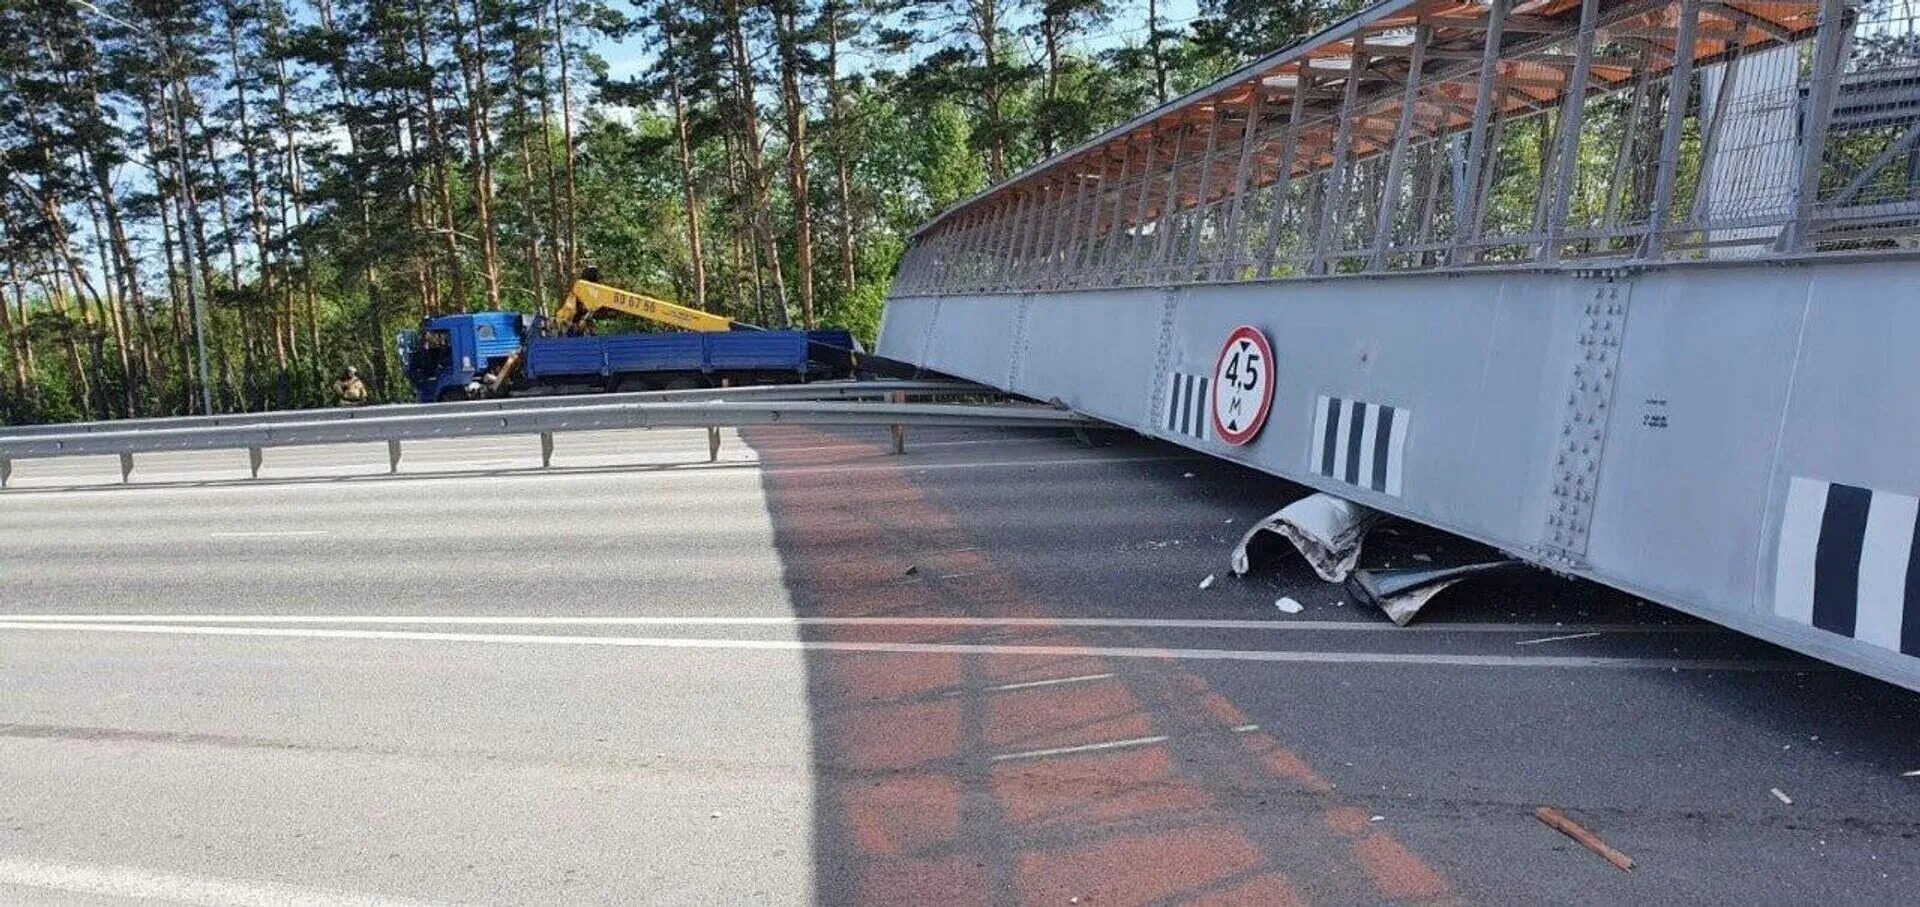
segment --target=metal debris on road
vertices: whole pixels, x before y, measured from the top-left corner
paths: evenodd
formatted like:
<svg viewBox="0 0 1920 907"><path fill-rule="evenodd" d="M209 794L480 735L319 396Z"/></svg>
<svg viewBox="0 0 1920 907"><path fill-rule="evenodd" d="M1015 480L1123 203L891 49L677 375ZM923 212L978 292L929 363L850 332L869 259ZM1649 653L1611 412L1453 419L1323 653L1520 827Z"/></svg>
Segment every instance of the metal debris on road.
<svg viewBox="0 0 1920 907"><path fill-rule="evenodd" d="M1293 614L1299 613L1303 610L1303 606L1297 601L1290 597L1282 597L1275 601L1276 608L1284 613Z"/></svg>
<svg viewBox="0 0 1920 907"><path fill-rule="evenodd" d="M1793 800L1779 788L1775 787L1770 789L1770 794L1781 802L1786 805L1793 805Z"/></svg>
<svg viewBox="0 0 1920 907"><path fill-rule="evenodd" d="M1198 588L1202 590L1209 589L1214 583L1216 578L1214 574L1209 574L1199 583Z"/></svg>
<svg viewBox="0 0 1920 907"><path fill-rule="evenodd" d="M1342 582L1355 567L1366 532L1385 515L1348 500L1321 493L1316 493L1286 506L1250 527L1231 554L1231 568L1234 575L1245 575L1250 569L1249 549L1256 537L1265 532L1281 536L1303 555L1320 578L1328 582Z"/></svg>
<svg viewBox="0 0 1920 907"><path fill-rule="evenodd" d="M918 565L909 565L904 572L904 575L911 576L917 575L919 571Z"/></svg>
<svg viewBox="0 0 1920 907"><path fill-rule="evenodd" d="M1631 858L1607 844L1597 836L1572 820L1559 810L1548 806L1536 808L1535 815L1543 823L1569 837L1623 871L1631 871L1635 862Z"/></svg>

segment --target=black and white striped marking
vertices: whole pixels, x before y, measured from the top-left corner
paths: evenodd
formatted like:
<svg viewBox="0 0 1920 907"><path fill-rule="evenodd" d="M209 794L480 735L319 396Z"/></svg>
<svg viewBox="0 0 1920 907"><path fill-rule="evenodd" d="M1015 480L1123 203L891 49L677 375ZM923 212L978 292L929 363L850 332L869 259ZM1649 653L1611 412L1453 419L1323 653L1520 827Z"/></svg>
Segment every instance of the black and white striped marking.
<svg viewBox="0 0 1920 907"><path fill-rule="evenodd" d="M1209 394L1211 380L1208 376L1174 372L1169 374L1169 386L1163 422L1165 430L1203 440L1209 437Z"/></svg>
<svg viewBox="0 0 1920 907"><path fill-rule="evenodd" d="M1314 473L1394 496L1401 494L1403 465L1402 454L1411 414L1409 409L1323 395L1317 398L1310 454L1310 468Z"/></svg>
<svg viewBox="0 0 1920 907"><path fill-rule="evenodd" d="M1907 495L1794 476L1789 487L1776 554L1775 612L1782 617L1909 655L1920 655L1920 547L1920 532L1916 532L1916 518L1920 516L1920 499Z"/></svg>

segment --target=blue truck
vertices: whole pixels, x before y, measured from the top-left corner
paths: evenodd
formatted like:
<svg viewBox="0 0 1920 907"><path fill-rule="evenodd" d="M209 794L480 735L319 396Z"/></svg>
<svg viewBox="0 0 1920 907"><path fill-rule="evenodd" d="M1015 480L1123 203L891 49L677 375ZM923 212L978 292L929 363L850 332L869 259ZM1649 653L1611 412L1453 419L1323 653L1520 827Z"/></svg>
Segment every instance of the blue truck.
<svg viewBox="0 0 1920 907"><path fill-rule="evenodd" d="M487 312L441 316L423 321L419 330L402 332L397 339L403 367L420 403L493 396L696 388L730 384L794 383L855 376L857 348L849 332L842 330L759 330L713 315L581 281L552 320L511 312ZM585 332L590 312L604 308L689 330L671 332L594 336Z"/></svg>

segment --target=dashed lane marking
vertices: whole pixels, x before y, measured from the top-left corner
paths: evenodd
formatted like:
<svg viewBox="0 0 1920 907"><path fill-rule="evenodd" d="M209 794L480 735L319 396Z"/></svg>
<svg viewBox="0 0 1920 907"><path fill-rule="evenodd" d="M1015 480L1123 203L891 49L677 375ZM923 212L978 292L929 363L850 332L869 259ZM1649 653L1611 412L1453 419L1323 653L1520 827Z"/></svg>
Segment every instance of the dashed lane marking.
<svg viewBox="0 0 1920 907"><path fill-rule="evenodd" d="M988 761L996 762L1022 760L1152 745L1165 742L1168 738L1165 734L1147 737L1110 741L1081 745L1060 747L992 755Z"/></svg>
<svg viewBox="0 0 1920 907"><path fill-rule="evenodd" d="M90 896L215 907L267 907L271 905L300 905L304 907L419 907L426 902L272 883L201 877L118 866L46 862L0 857L0 885Z"/></svg>

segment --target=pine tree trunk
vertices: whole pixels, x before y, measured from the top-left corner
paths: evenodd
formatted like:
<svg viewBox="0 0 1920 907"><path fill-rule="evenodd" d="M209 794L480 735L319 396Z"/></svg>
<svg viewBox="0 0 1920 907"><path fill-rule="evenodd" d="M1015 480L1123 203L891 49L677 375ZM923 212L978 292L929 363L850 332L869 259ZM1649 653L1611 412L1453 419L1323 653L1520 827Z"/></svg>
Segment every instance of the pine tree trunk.
<svg viewBox="0 0 1920 907"><path fill-rule="evenodd" d="M569 281L580 272L579 252L577 190L571 91L571 56L567 39L567 25L561 0L554 0L553 13L560 83L562 145L565 185L565 210L566 224L565 241L566 257L563 276Z"/></svg>
<svg viewBox="0 0 1920 907"><path fill-rule="evenodd" d="M1156 104L1165 104L1169 101L1168 86L1168 68L1163 49L1158 4L1158 0L1147 0L1148 32L1148 47L1154 78Z"/></svg>
<svg viewBox="0 0 1920 907"><path fill-rule="evenodd" d="M726 0L726 41L734 75L734 95L739 114L740 157L747 190L747 213L759 247L759 252L773 287L773 324L783 328L791 326L786 307L785 283L778 245L772 230L767 210L769 202L760 145L756 93L739 0Z"/></svg>
<svg viewBox="0 0 1920 907"><path fill-rule="evenodd" d="M501 307L500 265L496 225L493 214L493 151L491 135L491 110L481 0L472 0L471 43L462 48L468 52L460 54L463 88L466 96L467 134L470 156L474 163L473 177L476 224L481 243L483 281L488 310L498 311ZM451 0L449 8L456 33L465 33L459 0Z"/></svg>
<svg viewBox="0 0 1920 907"><path fill-rule="evenodd" d="M851 138L847 134L842 108L842 90L838 76L838 49L840 41L840 0L828 0L824 9L827 47L825 59L828 113L828 124L835 163L838 212L839 263L843 294L851 295L855 287L854 232L854 215L852 204L850 152Z"/></svg>
<svg viewBox="0 0 1920 907"><path fill-rule="evenodd" d="M691 131L676 53L675 22L662 21L661 30L664 40L666 78L673 110L678 161L685 206L692 286L692 304L704 310L707 306L707 274L700 223L700 201L695 176Z"/></svg>
<svg viewBox="0 0 1920 907"><path fill-rule="evenodd" d="M798 25L790 9L781 9L775 17L781 60L781 96L786 119L788 187L794 214L794 248L803 326L810 331L815 327L811 202L807 159L807 112L800 88L798 49Z"/></svg>
<svg viewBox="0 0 1920 907"><path fill-rule="evenodd" d="M437 82L431 76L432 70L426 11L416 6L416 38L419 66L430 74L423 91L423 105L426 121L429 152L433 162L434 186L441 217L439 226L447 258L446 267L455 309L464 311L469 302L451 191L449 157L446 140L439 117L436 96Z"/></svg>

